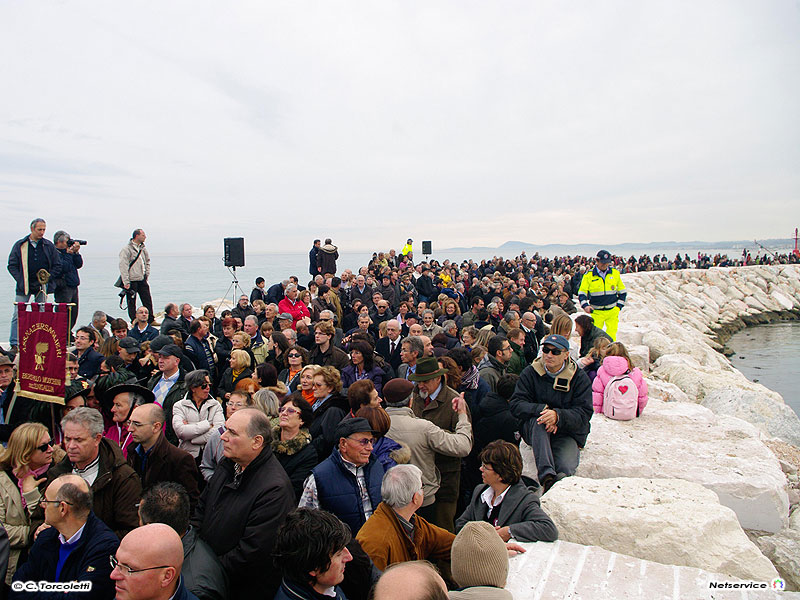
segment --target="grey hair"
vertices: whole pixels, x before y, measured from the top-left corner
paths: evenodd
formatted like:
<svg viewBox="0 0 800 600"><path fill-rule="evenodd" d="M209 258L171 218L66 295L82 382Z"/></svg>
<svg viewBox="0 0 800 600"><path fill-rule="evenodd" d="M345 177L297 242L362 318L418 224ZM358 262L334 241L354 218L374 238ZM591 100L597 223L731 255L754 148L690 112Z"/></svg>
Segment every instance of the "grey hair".
<svg viewBox="0 0 800 600"><path fill-rule="evenodd" d="M514 319L518 319L519 317L518 313L516 311L510 310L504 315L503 320L507 323L511 323Z"/></svg>
<svg viewBox="0 0 800 600"><path fill-rule="evenodd" d="M327 309L320 311L320 317L324 316L322 315L329 316L332 318L334 317L334 313L331 311Z"/></svg>
<svg viewBox="0 0 800 600"><path fill-rule="evenodd" d="M71 411L64 416L61 421L62 430L65 424L72 423L86 427L92 437L96 437L98 434L103 435L104 427L103 417L97 409L86 407L80 407Z"/></svg>
<svg viewBox="0 0 800 600"><path fill-rule="evenodd" d="M422 490L422 472L416 465L410 464L399 464L394 467L385 473L381 485L381 495L384 502L389 506L393 508L401 508L406 506L412 502L414 494Z"/></svg>
<svg viewBox="0 0 800 600"><path fill-rule="evenodd" d="M252 397L253 403L253 407L256 408L269 417L276 417L279 415L280 401L277 396L273 391L266 388L262 388L255 392Z"/></svg>
<svg viewBox="0 0 800 600"><path fill-rule="evenodd" d="M272 440L272 436L271 432L272 428L270 421L266 414L259 410L254 408L246 408L236 412L242 412L250 417L246 428L246 432L249 437L254 437L258 435L262 436L264 442L264 446L269 446Z"/></svg>
<svg viewBox="0 0 800 600"><path fill-rule="evenodd" d="M32 229L39 223L43 223L47 224L43 218L36 218L32 220L30 224L30 228Z"/></svg>
<svg viewBox="0 0 800 600"><path fill-rule="evenodd" d="M54 235L53 239L54 243L55 244L59 243L63 240L64 241L66 241L70 239L70 235L65 231L61 230L58 230Z"/></svg>
<svg viewBox="0 0 800 600"><path fill-rule="evenodd" d="M86 492L73 483L65 483L59 488L55 499L58 501L64 501L71 505L71 510L78 516L87 516L92 509L93 501L92 492L90 486ZM59 479L68 475L62 475Z"/></svg>
<svg viewBox="0 0 800 600"><path fill-rule="evenodd" d="M410 401L413 396L413 390L409 395L402 400L398 402L392 402L387 399L386 400L387 407L396 408L404 408L410 406Z"/></svg>
<svg viewBox="0 0 800 600"><path fill-rule="evenodd" d="M442 324L442 329L446 332L450 330L452 328L456 327L456 324L454 320L448 319L449 320L445 320Z"/></svg>
<svg viewBox="0 0 800 600"><path fill-rule="evenodd" d="M289 328L282 332L281 332L287 339L288 340L296 342L297 338L297 333L294 329Z"/></svg>
<svg viewBox="0 0 800 600"><path fill-rule="evenodd" d="M271 307L275 310L275 312L279 312L279 310L278 305L274 303L270 303L270 304L266 306Z"/></svg>
<svg viewBox="0 0 800 600"><path fill-rule="evenodd" d="M186 374L184 380L186 389L190 390L193 388L202 386L205 382L205 377L210 377L208 371L203 369L197 369Z"/></svg>
<svg viewBox="0 0 800 600"><path fill-rule="evenodd" d="M295 284L291 283L286 286L285 291L288 292L295 290L297 290L297 286Z"/></svg>
<svg viewBox="0 0 800 600"><path fill-rule="evenodd" d="M409 352L416 352L418 358L422 358L424 356L424 352L425 348L423 340L418 336L409 336L402 341L403 344L407 343L409 347Z"/></svg>
<svg viewBox="0 0 800 600"><path fill-rule="evenodd" d="M244 322L248 322L249 321L254 322L257 326L258 324L258 320L256 316L252 315L248 315L247 317L246 315Z"/></svg>
<svg viewBox="0 0 800 600"><path fill-rule="evenodd" d="M430 309L425 309L424 311L423 309L422 315L423 317L428 314L434 316L434 311Z"/></svg>
<svg viewBox="0 0 800 600"><path fill-rule="evenodd" d="M283 287L286 288L291 282L287 279L285 279L281 281Z"/></svg>
<svg viewBox="0 0 800 600"><path fill-rule="evenodd" d="M107 317L106 313L100 310L98 310L93 313L92 320L98 320L102 318Z"/></svg>
<svg viewBox="0 0 800 600"><path fill-rule="evenodd" d="M191 304L189 303L181 303L180 308L181 312L187 306L189 306L191 309Z"/></svg>

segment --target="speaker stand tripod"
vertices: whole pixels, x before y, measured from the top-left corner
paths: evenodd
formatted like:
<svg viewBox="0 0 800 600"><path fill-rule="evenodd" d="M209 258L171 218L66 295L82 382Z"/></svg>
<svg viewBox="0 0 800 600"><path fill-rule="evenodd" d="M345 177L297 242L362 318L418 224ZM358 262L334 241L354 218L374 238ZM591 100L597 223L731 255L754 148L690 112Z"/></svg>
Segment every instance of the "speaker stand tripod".
<svg viewBox="0 0 800 600"><path fill-rule="evenodd" d="M244 291L240 286L236 272L236 266L232 267L227 267L232 276L232 280L230 285L228 289L222 298L225 299L227 298L227 294L232 292L232 306L234 307L238 305L237 293L236 295L237 289L240 293L240 295L246 295ZM221 305L221 303L216 307L216 312L218 312Z"/></svg>

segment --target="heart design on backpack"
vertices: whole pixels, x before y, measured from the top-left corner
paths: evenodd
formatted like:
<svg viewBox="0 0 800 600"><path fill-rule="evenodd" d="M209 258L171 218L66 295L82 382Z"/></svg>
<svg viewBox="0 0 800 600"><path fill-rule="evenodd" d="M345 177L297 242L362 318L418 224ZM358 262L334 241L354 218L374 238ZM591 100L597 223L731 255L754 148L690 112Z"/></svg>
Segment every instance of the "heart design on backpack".
<svg viewBox="0 0 800 600"><path fill-rule="evenodd" d="M623 385L619 386L619 389L622 394L624 394L627 392L628 388L628 386L621 386Z"/></svg>

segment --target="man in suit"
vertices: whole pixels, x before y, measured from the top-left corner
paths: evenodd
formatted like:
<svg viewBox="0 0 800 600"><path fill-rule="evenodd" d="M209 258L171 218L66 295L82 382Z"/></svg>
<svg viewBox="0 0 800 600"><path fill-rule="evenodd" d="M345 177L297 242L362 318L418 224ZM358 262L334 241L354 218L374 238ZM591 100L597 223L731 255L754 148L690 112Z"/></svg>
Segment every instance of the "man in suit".
<svg viewBox="0 0 800 600"><path fill-rule="evenodd" d="M401 329L399 321L392 319L387 322L387 336L379 339L376 345L376 350L391 366L396 372L402 362L401 357L401 345L402 339L400 335Z"/></svg>
<svg viewBox="0 0 800 600"><path fill-rule="evenodd" d="M403 339L401 343L401 357L402 363L398 366L397 373L398 377L405 379L410 379L410 377L416 370L418 361L424 357L425 353L424 341L418 336L411 335Z"/></svg>
<svg viewBox="0 0 800 600"><path fill-rule="evenodd" d="M128 462L140 476L143 489L148 489L160 482L172 481L180 484L187 490L193 510L199 496L198 482L199 478L197 466L191 455L169 443L163 433L165 414L163 409L154 402L135 407L130 416L129 426L134 444L128 452Z"/></svg>

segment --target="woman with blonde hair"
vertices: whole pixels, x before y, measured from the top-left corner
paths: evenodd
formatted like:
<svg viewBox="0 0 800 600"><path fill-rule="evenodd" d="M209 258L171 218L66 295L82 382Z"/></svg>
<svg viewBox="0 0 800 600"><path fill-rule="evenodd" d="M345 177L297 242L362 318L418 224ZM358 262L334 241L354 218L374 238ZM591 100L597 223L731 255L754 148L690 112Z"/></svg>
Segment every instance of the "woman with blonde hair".
<svg viewBox="0 0 800 600"><path fill-rule="evenodd" d="M573 320L565 313L563 314L555 315L551 323L549 335L560 335L564 337L569 341L570 347L570 357L577 362L579 358L579 346L570 338L573 330ZM541 355L541 346L539 350L539 355Z"/></svg>
<svg viewBox="0 0 800 600"><path fill-rule="evenodd" d="M223 373L220 383L218 392L225 401L230 397L230 393L234 391L237 383L242 379L251 377L253 373L251 357L245 350L239 349L231 350L230 365Z"/></svg>
<svg viewBox="0 0 800 600"><path fill-rule="evenodd" d="M37 422L28 422L19 426L12 432L7 446L0 456L0 522L7 532L10 546L10 551L5 581L6 585L10 585L21 555L30 545L32 527L31 516L42 498L46 477L46 472L53 462L53 446L50 434L45 426Z"/></svg>
<svg viewBox="0 0 800 600"><path fill-rule="evenodd" d="M312 407L314 418L309 430L318 452L318 456L328 457L336 441L334 434L336 427L346 415L350 409L348 399L341 394L342 384L340 373L335 367L327 366L317 371L313 378L313 386L314 400Z"/></svg>
<svg viewBox="0 0 800 600"><path fill-rule="evenodd" d="M313 390L313 382L314 376L318 373L321 368L319 365L312 364L304 366L300 373L300 381L298 389L302 394L303 398L311 405L315 402Z"/></svg>

